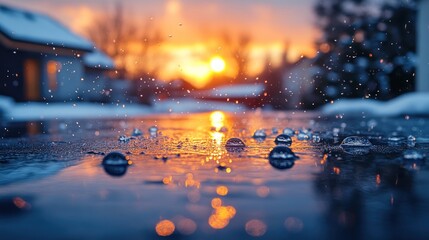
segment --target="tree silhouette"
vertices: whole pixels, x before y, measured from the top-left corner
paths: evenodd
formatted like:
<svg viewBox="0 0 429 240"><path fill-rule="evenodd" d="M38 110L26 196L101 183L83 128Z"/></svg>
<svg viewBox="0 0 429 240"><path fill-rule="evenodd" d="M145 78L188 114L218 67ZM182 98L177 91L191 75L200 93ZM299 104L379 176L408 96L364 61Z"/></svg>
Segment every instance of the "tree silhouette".
<svg viewBox="0 0 429 240"><path fill-rule="evenodd" d="M414 85L415 31L415 22L416 10L414 1L402 1L398 0L386 2L379 4L369 0L324 0L317 3L314 10L319 18L317 26L322 31L323 35L316 44L319 50L316 63L319 68L318 72L315 76L315 93L318 97L318 104L341 98L364 98L387 99L412 90Z"/></svg>

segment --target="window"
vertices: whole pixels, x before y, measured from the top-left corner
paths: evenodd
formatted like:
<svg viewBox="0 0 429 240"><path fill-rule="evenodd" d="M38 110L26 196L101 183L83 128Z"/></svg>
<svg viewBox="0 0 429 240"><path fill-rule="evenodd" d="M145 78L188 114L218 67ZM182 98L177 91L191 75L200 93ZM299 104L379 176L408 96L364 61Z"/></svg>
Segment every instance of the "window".
<svg viewBox="0 0 429 240"><path fill-rule="evenodd" d="M59 62L51 60L52 61L48 61L47 65L47 69L48 85L50 90L54 91L56 90L58 85L57 80L57 75L61 67L61 65Z"/></svg>

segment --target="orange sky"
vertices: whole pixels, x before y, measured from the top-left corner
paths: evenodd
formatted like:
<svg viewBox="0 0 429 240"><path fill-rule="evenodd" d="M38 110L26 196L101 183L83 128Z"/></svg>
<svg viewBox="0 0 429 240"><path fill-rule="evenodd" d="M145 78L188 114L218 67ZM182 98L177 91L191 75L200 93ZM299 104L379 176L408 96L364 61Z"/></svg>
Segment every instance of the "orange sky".
<svg viewBox="0 0 429 240"><path fill-rule="evenodd" d="M166 54L170 56L167 62L163 62L159 77L165 79L184 77L200 87L207 82L211 75L210 59L217 55L223 56L224 52L220 35L226 32L233 38L241 34L248 34L251 38L249 68L249 73L255 75L262 69L267 55L271 56L274 64L279 62L281 53L287 42L289 46L289 60L295 60L302 55L312 56L314 52L313 44L317 34L314 25L315 19L312 10L313 0L222 0L208 1L186 0L124 0L122 1L127 16L137 22L153 21L161 31L165 41L158 48L159 54ZM45 13L57 19L77 32L84 35L96 16L107 12L111 12L116 1L112 0L94 0L90 1L76 0L5 0L1 2ZM233 76L236 70L226 58L225 75Z"/></svg>

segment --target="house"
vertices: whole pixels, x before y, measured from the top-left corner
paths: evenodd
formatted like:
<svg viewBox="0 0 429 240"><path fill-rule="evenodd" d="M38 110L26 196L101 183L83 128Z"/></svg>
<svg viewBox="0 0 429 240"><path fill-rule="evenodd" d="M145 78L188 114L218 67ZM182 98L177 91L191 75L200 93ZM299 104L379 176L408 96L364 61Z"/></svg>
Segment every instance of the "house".
<svg viewBox="0 0 429 240"><path fill-rule="evenodd" d="M115 65L112 59L99 50L96 49L91 52L87 53L83 56L83 60L85 76L81 81L82 86L80 90L82 100L87 101L107 101L109 98L110 89L115 88L112 86L113 82L112 79L109 75L110 71L114 69Z"/></svg>
<svg viewBox="0 0 429 240"><path fill-rule="evenodd" d="M95 50L93 43L74 33L64 26L48 16L38 13L32 12L1 4L0 6L0 95L12 96L16 101L54 101L95 100L101 99L104 95L96 93L104 88L105 75L103 71L114 68L110 58ZM102 76L103 80L99 81L97 76Z"/></svg>

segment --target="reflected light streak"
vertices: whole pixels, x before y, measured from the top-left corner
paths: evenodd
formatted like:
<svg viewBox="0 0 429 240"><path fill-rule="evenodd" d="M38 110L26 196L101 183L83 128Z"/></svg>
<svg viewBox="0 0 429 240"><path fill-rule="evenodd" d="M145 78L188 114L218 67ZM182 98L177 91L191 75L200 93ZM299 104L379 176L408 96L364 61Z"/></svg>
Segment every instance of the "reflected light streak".
<svg viewBox="0 0 429 240"><path fill-rule="evenodd" d="M226 121L226 117L224 113L220 111L215 111L210 114L210 120L212 128L213 129L216 131L210 133L211 137L216 143L219 147L221 145L223 140L225 136L225 134L221 132L218 131L220 131L222 127L224 127Z"/></svg>
<svg viewBox="0 0 429 240"><path fill-rule="evenodd" d="M210 114L210 116L211 126L215 128L216 131L219 131L225 124L225 114L223 112L219 111L215 111Z"/></svg>

